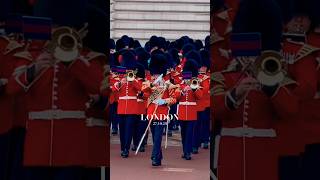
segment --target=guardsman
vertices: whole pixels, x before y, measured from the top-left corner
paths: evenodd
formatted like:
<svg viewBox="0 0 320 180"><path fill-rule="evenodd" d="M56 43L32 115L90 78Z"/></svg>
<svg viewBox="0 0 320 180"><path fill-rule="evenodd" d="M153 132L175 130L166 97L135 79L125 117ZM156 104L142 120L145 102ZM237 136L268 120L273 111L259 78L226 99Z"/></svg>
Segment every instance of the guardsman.
<svg viewBox="0 0 320 180"><path fill-rule="evenodd" d="M119 63L116 57L116 53L114 41L111 38L110 43L110 51L109 58L110 56L109 63L111 68L110 70L110 74L109 78L110 86L113 84L118 80L121 73L120 69L116 66L119 66ZM109 97L109 102L110 120L112 133L113 135L117 135L118 133L118 129L119 121L117 113L117 100L118 102L117 94L115 91L111 91Z"/></svg>
<svg viewBox="0 0 320 180"><path fill-rule="evenodd" d="M109 160L109 137L108 114L108 97L109 90L104 91L100 88L99 93L94 94L90 94L90 103L86 110L86 125L88 129L88 160L85 171L86 173L86 178L91 180L101 180L101 175L102 171L106 171L105 167L106 168L110 167ZM80 54L85 57L90 61L90 66L94 66L96 70L96 76L101 79L102 72L104 71L104 74L107 75L108 67L106 64L107 56L104 54L99 52L95 52L88 48L84 48Z"/></svg>
<svg viewBox="0 0 320 180"><path fill-rule="evenodd" d="M27 131L25 143L24 160L24 164L27 168L26 178L32 179L43 176L46 177L51 175L40 173L44 169L53 176L61 173L66 176L60 176L61 179L68 177L78 177L79 173L74 166L86 167L89 163L89 145L88 128L86 122L86 104L90 98L90 94L98 94L101 80L102 82L102 71L100 78L99 71L100 67L91 61L97 57L88 54L80 57L79 38L76 31L68 27L59 27L53 33L53 39L50 45L50 53L44 52L39 55L36 60L23 71L16 74L15 78L17 85L10 88L13 90L20 88L27 91L26 97L28 110ZM60 44L60 46L54 46L56 40L61 38L74 38L74 50L67 52L61 51L64 44ZM70 128L72 128L76 135L70 135ZM40 151L38 147L39 144L44 144ZM54 54L57 50L60 54ZM85 75L81 72L87 71Z"/></svg>
<svg viewBox="0 0 320 180"><path fill-rule="evenodd" d="M9 151L11 144L12 146L13 129L15 120L14 109L14 97L7 93L5 90L12 73L14 72L15 67L14 54L22 50L24 46L23 42L21 41L22 29L22 15L11 15L7 17L5 30L6 29L7 36L0 36L0 86L1 91L0 98L0 114L1 118L0 137L0 178L5 179L8 177L11 170L11 163L9 164L11 156L12 151Z"/></svg>
<svg viewBox="0 0 320 180"><path fill-rule="evenodd" d="M320 49L306 41L308 32L310 31L311 23L311 17L308 9L309 3L303 2L299 0L288 2L282 8L284 18L284 29L282 49L282 55L286 61L288 74L298 85L297 87L293 88L291 92L296 96L299 97L299 102L301 109L305 109L306 103L311 101L315 96L317 89L317 64L316 59ZM305 143L311 142L313 138L309 136L313 128L310 129L309 123L310 119L306 118L302 111L300 111L299 116L287 118L278 122L276 128L279 129L279 143L280 167L280 173L283 178L292 179L294 176L299 178L301 171L294 171L300 167L301 167L300 155L304 150ZM287 13L288 7L292 8L288 10L292 13Z"/></svg>
<svg viewBox="0 0 320 180"><path fill-rule="evenodd" d="M149 123L148 129L150 126L151 130L153 139L153 146L152 153L151 157L153 166L161 166L161 161L163 157L161 143L162 145L162 136L165 126L168 126L169 120L170 122L169 115L169 107L177 101L174 97L174 91L172 90L173 86L170 82L165 80L165 76L167 72L168 66L168 61L163 53L152 54L149 68L150 68L151 77L151 81L146 82L143 87L143 91L148 98L147 111L146 118Z"/></svg>
<svg viewBox="0 0 320 180"><path fill-rule="evenodd" d="M300 168L302 166L302 170L303 174L300 176L307 180L316 179L320 178L318 171L319 162L320 154L320 135L319 131L320 127L320 116L319 109L320 105L319 96L319 78L319 73L320 51L312 52L312 54L315 58L316 64L315 62L317 73L317 92L313 99L301 103L301 115L300 115L303 120L303 126L304 130L302 134L303 134L303 140L305 145L305 150L302 157L303 158L302 165L300 164ZM317 6L319 6L319 1L311 0L306 3L308 11L303 14L307 14L304 19L300 24L310 23L310 27L306 35L306 44L310 45L318 49L320 48L320 33L319 29L320 15ZM304 69L308 69L305 66Z"/></svg>
<svg viewBox="0 0 320 180"><path fill-rule="evenodd" d="M129 155L129 150L132 142L134 125L140 118L137 107L138 107L137 95L140 90L141 92L142 82L136 79L136 57L133 51L129 50L123 50L118 58L121 66L126 67L126 75L118 81L114 83L112 89L118 93L118 103L117 112L119 116L120 137L121 145L121 156L126 159Z"/></svg>
<svg viewBox="0 0 320 180"><path fill-rule="evenodd" d="M196 61L192 59L188 59L185 64L183 71L183 79L180 84L180 88L176 92L176 96L178 101L179 101L177 109L178 121L179 119L181 129L181 133L183 149L183 153L182 157L186 160L191 160L192 147L193 131L195 124L197 120L197 101L202 98L203 93L199 86L200 82L198 78L198 65Z"/></svg>
<svg viewBox="0 0 320 180"><path fill-rule="evenodd" d="M140 116L136 123L134 127L133 140L133 144L132 151L136 151L140 141L142 137L144 132L148 125L148 122L143 118L146 114L147 110L146 105L147 107L147 97L145 96L143 91L142 90L137 93L137 103L138 107L137 108L137 114ZM136 79L142 83L145 81L145 69L143 65L139 63L137 63L137 68ZM147 143L147 141L146 143L147 138L144 138L143 142L140 148L139 147L139 152L145 152L145 147Z"/></svg>
<svg viewBox="0 0 320 180"><path fill-rule="evenodd" d="M266 179L278 179L278 171L279 149L275 148L278 144L280 135L282 134L275 124L280 120L285 120L297 114L298 110L298 102L297 97L290 92L296 85L283 77L282 73L276 73L277 76L272 77L272 81L266 81L271 77L265 76L265 72L252 70L261 65L264 60L273 59L280 63L278 67L283 68L281 64L283 61L280 52L281 22L279 18L280 12L277 8L277 4L273 1L249 1L242 1L244 6L240 6L239 13L236 18L234 32L241 33L253 32L258 30L261 34L262 42L262 51L261 55L243 54L233 48L233 53L239 53L236 60L239 64L232 70L214 73L220 83L214 84L218 93L214 95L213 101L214 109L214 120L223 122L220 134L220 147L216 143L216 148L219 153L215 163L218 169L217 178L223 180L239 179L243 180ZM237 42L231 46L251 52L258 52L250 46L242 45ZM267 21L274 22L265 26L261 22ZM278 75L282 77L279 81L274 81ZM257 44L257 40L253 40L250 45ZM240 40L243 34L239 37L234 37L235 40ZM267 7L268 11L260 12Z"/></svg>
<svg viewBox="0 0 320 180"><path fill-rule="evenodd" d="M198 154L198 149L201 145L201 134L200 136L201 130L201 123L200 119L199 112L202 111L201 103L199 103L200 99L197 104L196 108L198 109L197 118L197 120L194 125L193 132L192 149L193 149L192 152L194 154ZM199 71L202 66L203 62L202 61L201 55L200 55L199 51L191 50L185 56L185 57L187 60L191 59L195 60L198 66L196 68L198 69L198 73ZM199 81L200 83L200 80Z"/></svg>
<svg viewBox="0 0 320 180"><path fill-rule="evenodd" d="M200 143L203 143L203 147L204 149L208 149L209 148L210 128L210 60L209 51L205 50L200 51L200 52L202 59L203 64L202 65L199 72L199 79L201 83L202 84L200 84L203 89L203 97L198 101L199 105L201 108L199 114L199 119L201 123L200 138Z"/></svg>

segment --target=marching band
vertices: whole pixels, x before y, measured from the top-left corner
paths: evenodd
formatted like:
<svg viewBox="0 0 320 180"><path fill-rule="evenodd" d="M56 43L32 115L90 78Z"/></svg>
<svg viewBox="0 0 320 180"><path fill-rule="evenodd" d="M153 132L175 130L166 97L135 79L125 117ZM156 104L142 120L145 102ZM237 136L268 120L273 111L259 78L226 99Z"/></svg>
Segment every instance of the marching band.
<svg viewBox="0 0 320 180"><path fill-rule="evenodd" d="M208 149L210 130L210 113L209 109L210 105L209 91L210 87L210 67L208 47L208 37L204 47L202 41L196 41L186 36L171 42L167 41L162 37L152 36L143 48L138 41L126 35L115 42L110 39L110 56L111 74L109 79L111 92L111 112L115 113L111 120L112 134L117 134L118 130L118 122L120 131L121 156L128 159L132 140L133 140L132 150L137 152L144 152L147 144L148 133L150 128L152 135L153 145L151 158L153 166L160 166L162 158L162 137L165 132L166 135L164 147L167 147L168 135L172 132L173 126L178 121L181 132L182 144L182 159L191 160L191 153L198 154L198 148L203 144L204 149Z"/></svg>

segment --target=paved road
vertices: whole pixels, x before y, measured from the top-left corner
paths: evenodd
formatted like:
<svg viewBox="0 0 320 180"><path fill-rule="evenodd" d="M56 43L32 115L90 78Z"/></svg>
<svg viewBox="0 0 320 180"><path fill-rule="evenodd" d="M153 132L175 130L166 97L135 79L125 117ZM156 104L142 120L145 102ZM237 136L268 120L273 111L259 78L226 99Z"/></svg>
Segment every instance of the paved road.
<svg viewBox="0 0 320 180"><path fill-rule="evenodd" d="M111 162L111 180L181 180L209 180L209 158L210 160L209 150L205 150L201 149L198 155L193 155L193 159L191 161L187 161L181 158L181 151L182 149L179 144L178 140L174 138L170 138L169 143L169 149L163 150L164 156L161 167L152 167L150 158L151 152L151 145L148 146L145 153L140 153L136 156L134 152L130 152L130 155L128 159L124 159L120 157L120 149L118 141L118 136L112 136L111 139L111 150L110 154Z"/></svg>

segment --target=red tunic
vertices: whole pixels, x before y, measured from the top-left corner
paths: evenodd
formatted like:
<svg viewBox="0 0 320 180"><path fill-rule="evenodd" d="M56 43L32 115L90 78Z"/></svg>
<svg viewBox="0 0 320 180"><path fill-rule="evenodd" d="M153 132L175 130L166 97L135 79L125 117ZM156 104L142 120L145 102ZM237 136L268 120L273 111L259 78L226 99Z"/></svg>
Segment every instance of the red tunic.
<svg viewBox="0 0 320 180"><path fill-rule="evenodd" d="M207 108L210 107L210 78L209 73L205 74L199 74L198 78L199 78L201 82L200 86L202 87L203 95L201 99L199 99L197 103L199 108L199 111L203 111Z"/></svg>
<svg viewBox="0 0 320 180"><path fill-rule="evenodd" d="M316 49L312 48L308 45L301 44L285 41L283 45L282 53L285 59L288 63L288 75L298 83L294 87L290 87L290 91L298 98L300 107L302 109L305 103L313 99L317 89L317 77L316 64L315 57ZM304 149L306 138L305 134L308 134L308 125L304 122L308 121L304 116L301 110L298 115L294 117L287 117L277 123L276 127L279 131L279 143L280 155L293 155L301 153Z"/></svg>
<svg viewBox="0 0 320 180"><path fill-rule="evenodd" d="M135 79L134 81L130 82L126 82L120 85L120 87L118 87L118 85L119 81L115 83L112 87L112 91L114 91L118 93L118 98L119 96L118 103L117 114L129 114L133 115L135 114L139 114L137 96L138 92L140 91L142 86L142 82Z"/></svg>
<svg viewBox="0 0 320 180"><path fill-rule="evenodd" d="M192 121L197 120L197 113L198 111L197 106L197 102L203 95L203 91L202 89L198 89L194 91L190 89L185 89L185 88L190 85L187 85L183 82L180 86L181 90L180 91L176 91L176 95L177 99L179 102L177 108L178 119L184 121Z"/></svg>
<svg viewBox="0 0 320 180"><path fill-rule="evenodd" d="M0 39L0 79L5 79L9 80L15 68L14 54L17 52L22 50L24 45L17 42L13 40L10 40L6 38L1 36ZM1 125L0 128L0 134L6 133L7 132L13 127L15 115L14 106L14 102L15 98L9 94L4 91L3 94L0 94L0 117L1 117L0 121ZM5 90L6 87L3 87Z"/></svg>
<svg viewBox="0 0 320 180"><path fill-rule="evenodd" d="M170 110L169 106L176 103L176 100L175 95L172 91L167 88L163 91L162 95L159 95L158 99L162 99L166 101L166 104L162 105L159 105L154 102L151 102L149 106L147 108L147 115L155 115L160 118L161 116L163 117L168 115ZM147 87L143 89L143 90L147 98L148 98L158 89L160 89L156 86L152 88L151 87ZM165 120L167 119L163 119L161 120Z"/></svg>
<svg viewBox="0 0 320 180"><path fill-rule="evenodd" d="M227 106L226 100L228 92L237 82L240 76L238 72L223 73L224 80L219 83L215 83L214 86L219 86L224 90L215 95L213 99L214 113L214 121L222 121L222 126L220 144L215 145L219 150L217 167L218 169L218 178L222 180L258 180L264 180L277 179L278 175L277 168L278 160L277 137L279 132L273 127L277 116L284 117L295 114L298 110L298 103L295 97L291 95L286 87L281 86L273 97L266 96L263 92L256 90L251 90L241 104L236 109L232 110Z"/></svg>
<svg viewBox="0 0 320 180"><path fill-rule="evenodd" d="M86 103L88 102L90 94L98 94L100 90L100 84L103 78L103 73L99 64L87 60L91 59L85 56L74 61L68 66L60 62L56 63L50 67L42 69L40 74L31 82L27 82L26 77L26 71L22 71L15 76L16 83L12 83L8 89L12 94L20 89L26 90L27 106L29 113L29 117L26 124L27 132L25 142L24 161L24 165L29 166L85 166L89 164L89 139L90 134L86 122Z"/></svg>

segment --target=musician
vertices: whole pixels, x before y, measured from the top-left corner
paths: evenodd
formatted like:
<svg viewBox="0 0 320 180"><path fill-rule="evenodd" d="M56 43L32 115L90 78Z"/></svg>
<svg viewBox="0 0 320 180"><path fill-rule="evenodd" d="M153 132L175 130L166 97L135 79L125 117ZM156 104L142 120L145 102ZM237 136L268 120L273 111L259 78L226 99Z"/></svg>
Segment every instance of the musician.
<svg viewBox="0 0 320 180"><path fill-rule="evenodd" d="M129 155L129 151L131 144L133 133L134 124L139 120L140 116L138 108L137 94L141 90L142 82L136 79L136 72L137 64L136 57L133 51L124 49L121 53L118 58L121 66L126 67L126 76L121 79L112 85L112 90L118 92L118 103L117 112L119 116L120 137L121 145L121 156L126 159Z"/></svg>
<svg viewBox="0 0 320 180"><path fill-rule="evenodd" d="M11 168L8 163L10 162L11 155L12 151L8 151L13 143L9 141L16 134L15 132L17 125L14 111L15 101L14 97L9 94L5 90L12 73L14 72L15 66L14 54L24 49L25 43L21 41L22 29L22 15L11 15L6 18L7 23L6 30L7 36L0 36L0 114L1 118L0 137L0 179L4 179L8 177L11 170ZM7 22L16 22L16 24L9 23Z"/></svg>
<svg viewBox="0 0 320 180"><path fill-rule="evenodd" d="M193 129L195 124L197 120L197 101L201 98L203 94L202 90L198 84L197 84L199 80L197 79L198 73L198 65L195 60L191 59L187 60L183 69L183 73L187 73L180 84L180 88L176 92L177 99L179 102L177 109L178 118L180 123L181 129L181 133L183 149L183 153L182 158L187 160L191 160L192 147Z"/></svg>
<svg viewBox="0 0 320 180"><path fill-rule="evenodd" d="M43 179L47 178L56 179L61 179L80 178L80 169L89 166L89 144L90 137L89 128L86 123L86 104L90 98L90 94L98 94L100 91L100 85L103 73L101 68L94 59L102 57L95 55L98 53L82 53L82 47L81 38L77 30L68 27L54 28L52 40L35 58L31 57L34 62L30 65L20 69L14 76L15 83L12 84L8 90L12 94L17 92L26 91L26 107L28 107L27 132L25 141L24 160L24 164L26 167L26 179ZM54 23L59 27L59 24L68 24L62 16L64 22L55 15ZM67 48L63 37L67 38L69 42ZM75 8L79 14L78 21L81 13L80 9ZM83 23L75 25L71 25L82 27ZM75 2L70 2L74 7ZM69 13L61 13L65 16ZM65 37L61 35L67 33ZM71 49L69 45L73 45ZM82 5L86 4L78 3Z"/></svg>
<svg viewBox="0 0 320 180"><path fill-rule="evenodd" d="M162 136L165 126L168 126L169 121L168 117L167 119L170 108L170 106L176 102L174 95L173 86L170 82L165 80L164 76L166 75L168 67L168 63L167 59L164 54L160 52L152 55L149 67L151 75L151 81L147 82L143 87L143 91L149 99L147 110L147 119L149 122L152 134L153 140L153 146L151 158L152 160L152 166L160 166L162 158L163 158L161 145L162 143Z"/></svg>
<svg viewBox="0 0 320 180"><path fill-rule="evenodd" d="M316 93L313 98L301 102L301 109L300 118L302 119L303 135L303 143L305 146L304 152L302 156L299 156L303 163L300 163L302 173L301 177L305 179L320 179L318 171L315 167L319 166L319 161L318 161L320 153L319 149L320 145L319 131L320 123L320 115L318 110L320 106L319 95L319 60L320 54L319 47L320 49L319 38L319 20L320 16L317 6L320 6L318 1L311 0L311 1L304 3L306 9L302 9L303 13L299 13L305 16L304 17L298 24L307 27L303 30L307 32L305 32L306 45L309 45L313 47L315 51L306 56L310 58L304 58L299 60L298 63L299 65L299 61L313 58L314 64L316 66L317 76L317 85ZM295 13L293 16L300 16ZM292 169L288 169L288 171L292 171ZM308 26L303 25L307 24Z"/></svg>
<svg viewBox="0 0 320 180"><path fill-rule="evenodd" d="M116 57L117 51L116 53L114 41L111 39L110 41L110 45L109 64L111 68L110 70L110 74L109 78L110 86L120 79L119 75L123 72L116 66L119 66L119 63ZM118 133L119 119L117 113L117 106L118 101L117 92L113 91L111 91L109 97L109 102L110 120L112 133L113 135L117 135Z"/></svg>
<svg viewBox="0 0 320 180"><path fill-rule="evenodd" d="M199 103L199 101L198 100L197 106L194 107L198 109L197 120L194 125L193 131L192 146L192 153L194 154L198 154L198 149L201 145L201 139L200 135L201 131L201 123L199 113L202 109L202 108ZM198 66L196 67L199 73L200 68L201 68L203 63L202 60L201 56L199 52L200 51L190 50L185 56L185 57L187 60L191 59L195 60Z"/></svg>
<svg viewBox="0 0 320 180"><path fill-rule="evenodd" d="M199 71L199 75L198 77L200 81L200 85L203 89L203 96L198 102L200 109L198 116L201 123L200 128L200 143L202 143L204 149L208 149L209 147L210 127L210 61L209 52L206 50L202 50L201 52L200 50L201 58L203 63L202 66Z"/></svg>
<svg viewBox="0 0 320 180"><path fill-rule="evenodd" d="M292 93L299 98L300 109L305 109L306 103L314 98L317 90L317 63L316 59L319 52L319 48L310 44L307 40L307 37L311 29L312 17L310 14L309 2L296 1L287 2L282 8L284 19L284 35L282 47L282 54L287 64L288 73L293 80L299 85L291 90ZM297 172L293 173L293 169L296 169L301 166L299 154L304 151L304 145L310 143L318 138L312 136L311 131L314 127L310 123L311 119L307 118L301 112L299 116L287 118L287 121L281 121L277 124L277 128L283 133L279 135L280 153L282 165L280 168L280 172L289 179L293 176L298 177ZM290 8L288 14L288 7L292 7ZM290 164L292 166L287 166L286 164ZM308 82L304 80L308 78ZM302 133L295 133L299 131Z"/></svg>
<svg viewBox="0 0 320 180"><path fill-rule="evenodd" d="M283 134L276 128L275 123L283 118L288 118L294 116L298 111L298 103L297 99L290 91L292 87L296 87L294 84L278 82L273 85L264 84L253 74L244 70L242 73L238 68L234 68L221 72L216 72L216 76L220 83L214 83L215 89L218 93L214 95L213 101L215 110L214 116L214 120L220 120L222 123L220 146L216 145L219 150L219 154L216 158L218 167L218 178L222 180L241 179L267 179L278 179L278 150L278 136ZM240 5L239 13L235 21L234 32L243 33L257 31L261 32L262 44L262 50L273 50L277 57L281 58L279 53L280 49L281 26L280 15L277 5L274 1L252 1L242 1L243 6ZM252 62L256 62L255 58L247 58L237 59L242 69ZM274 23L265 26L267 20ZM263 10L268 8L268 12Z"/></svg>
<svg viewBox="0 0 320 180"><path fill-rule="evenodd" d="M144 119L139 118L134 126L133 140L133 144L132 151L136 151L140 141L144 133L144 132L148 125L148 122ZM137 102L138 107L137 108L138 112L137 113L141 116L146 115L147 109L147 98L144 94L142 90L139 90L137 94ZM143 65L139 63L137 63L137 68L136 79L141 83L143 83L145 80L145 69ZM147 143L146 140L148 139L145 137L139 149L139 152L145 152L145 147Z"/></svg>

